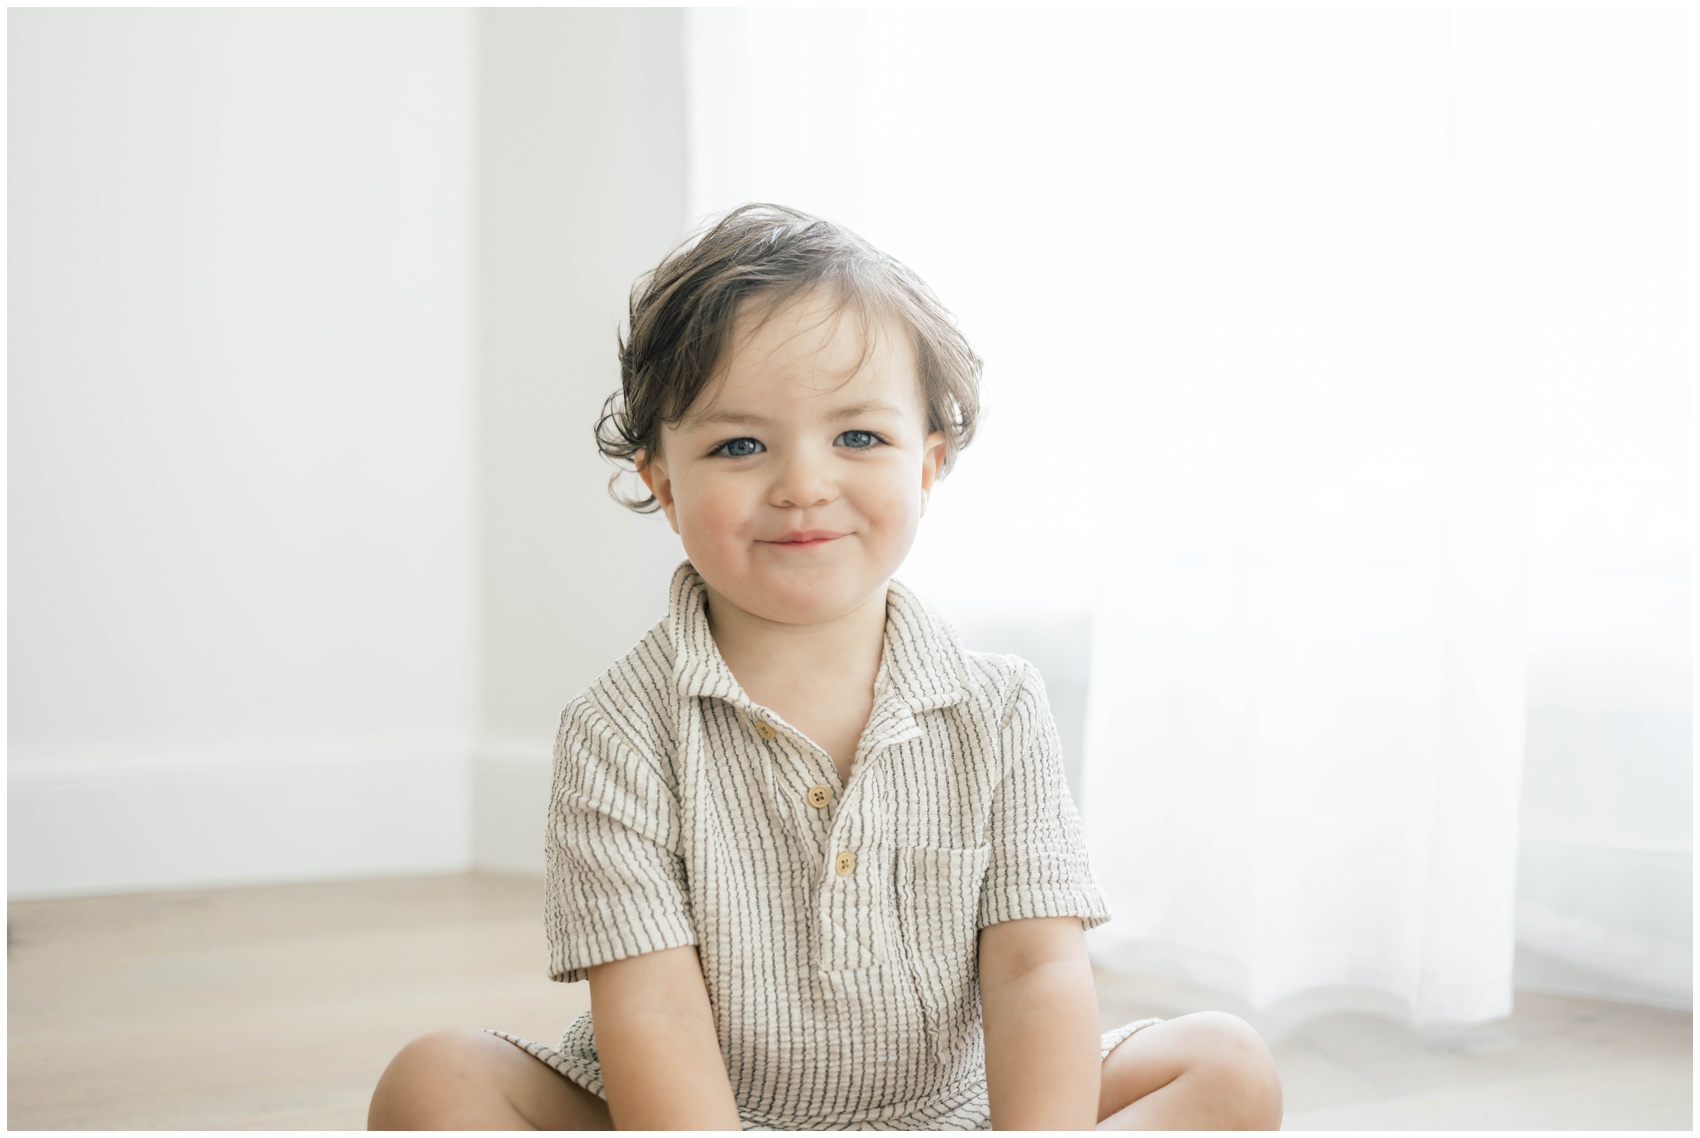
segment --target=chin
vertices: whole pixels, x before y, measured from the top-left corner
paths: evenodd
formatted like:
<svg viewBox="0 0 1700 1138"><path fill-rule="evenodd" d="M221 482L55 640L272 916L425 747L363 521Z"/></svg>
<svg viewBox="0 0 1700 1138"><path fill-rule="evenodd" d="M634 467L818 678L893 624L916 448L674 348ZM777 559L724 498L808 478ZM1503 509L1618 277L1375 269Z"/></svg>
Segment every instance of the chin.
<svg viewBox="0 0 1700 1138"><path fill-rule="evenodd" d="M831 619L841 615L855 607L856 601L837 590L827 591L782 589L766 591L753 599L749 610L767 619L789 623L806 623Z"/></svg>
<svg viewBox="0 0 1700 1138"><path fill-rule="evenodd" d="M857 609L882 582L827 580L805 585L799 582L779 582L756 587L744 594L750 603L732 598L749 612L768 620L786 623L812 623L837 618Z"/></svg>

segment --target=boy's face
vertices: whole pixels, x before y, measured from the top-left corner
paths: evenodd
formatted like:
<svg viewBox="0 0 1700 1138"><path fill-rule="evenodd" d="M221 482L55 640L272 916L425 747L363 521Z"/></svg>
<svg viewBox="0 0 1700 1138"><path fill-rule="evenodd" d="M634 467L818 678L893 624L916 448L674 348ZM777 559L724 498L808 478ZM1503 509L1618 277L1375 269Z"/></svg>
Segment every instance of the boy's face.
<svg viewBox="0 0 1700 1138"><path fill-rule="evenodd" d="M665 429L658 452L641 473L711 591L711 612L727 604L764 620L788 624L814 624L843 616L881 591L910 548L945 450L943 432L929 432L913 347L901 327L875 329L865 351L860 321L819 290L791 299L759 325L741 310L725 362L682 421Z"/></svg>

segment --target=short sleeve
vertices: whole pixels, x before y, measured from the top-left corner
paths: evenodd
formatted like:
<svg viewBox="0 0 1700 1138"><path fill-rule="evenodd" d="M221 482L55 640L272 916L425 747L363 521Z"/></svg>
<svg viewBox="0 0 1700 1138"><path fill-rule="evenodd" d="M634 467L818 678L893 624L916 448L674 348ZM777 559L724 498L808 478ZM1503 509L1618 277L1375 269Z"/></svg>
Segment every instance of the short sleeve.
<svg viewBox="0 0 1700 1138"><path fill-rule="evenodd" d="M1078 812L1067 787L1057 735L1040 675L1031 664L1018 660L1018 686L1000 725L999 739L1003 761L1002 775L993 793L989 826L990 859L982 891L978 923L982 927L1018 918L1078 916L1084 928L1093 928L1111 919L1108 905L1090 869Z"/></svg>
<svg viewBox="0 0 1700 1138"><path fill-rule="evenodd" d="M556 744L546 843L545 920L552 980L570 982L586 979L591 966L631 956L698 943L689 909L680 838L677 799L652 756L642 756L624 743L588 704L574 703L564 712Z"/></svg>

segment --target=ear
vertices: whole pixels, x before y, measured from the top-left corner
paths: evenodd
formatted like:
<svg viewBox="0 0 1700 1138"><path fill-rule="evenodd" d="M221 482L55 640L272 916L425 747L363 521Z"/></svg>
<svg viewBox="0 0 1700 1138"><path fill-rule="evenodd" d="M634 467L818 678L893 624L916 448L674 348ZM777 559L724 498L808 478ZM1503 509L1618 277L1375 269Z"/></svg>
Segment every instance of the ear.
<svg viewBox="0 0 1700 1138"><path fill-rule="evenodd" d="M665 464L658 453L652 457L648 452L640 451L633 457L639 476L656 499L675 533L679 532L675 511L675 504Z"/></svg>
<svg viewBox="0 0 1700 1138"><path fill-rule="evenodd" d="M924 440L921 473L921 484L922 492L921 503L923 516L934 483L943 464L946 450L946 437L943 432L934 431Z"/></svg>

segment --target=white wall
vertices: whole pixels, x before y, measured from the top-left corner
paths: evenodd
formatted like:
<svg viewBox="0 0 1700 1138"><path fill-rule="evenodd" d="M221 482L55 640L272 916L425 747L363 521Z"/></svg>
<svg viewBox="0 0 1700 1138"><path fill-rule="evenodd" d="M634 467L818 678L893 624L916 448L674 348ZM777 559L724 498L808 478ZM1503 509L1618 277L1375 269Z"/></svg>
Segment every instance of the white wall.
<svg viewBox="0 0 1700 1138"><path fill-rule="evenodd" d="M462 11L20 11L9 14L11 150L9 893L21 897L490 866L539 872L550 750L559 710L662 614L666 580L681 551L662 519L630 515L610 500L590 432L603 399L619 383L614 339L630 283L683 235L684 139L677 10L570 9Z"/></svg>
<svg viewBox="0 0 1700 1138"><path fill-rule="evenodd" d="M554 736L563 707L665 615L667 582L683 551L662 517L631 515L604 491L610 470L595 450L592 431L603 401L620 384L615 338L634 278L653 267L684 234L685 147L679 11L666 9L490 9L479 13L478 87L480 544L484 559L480 593L483 725L474 771L475 863L483 867L542 873L545 802Z"/></svg>
<svg viewBox="0 0 1700 1138"><path fill-rule="evenodd" d="M9 886L12 897L457 868L466 864L468 765L476 705L473 362L471 333L473 16L456 10L33 10L9 11Z"/></svg>

